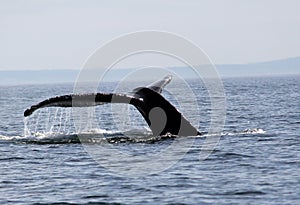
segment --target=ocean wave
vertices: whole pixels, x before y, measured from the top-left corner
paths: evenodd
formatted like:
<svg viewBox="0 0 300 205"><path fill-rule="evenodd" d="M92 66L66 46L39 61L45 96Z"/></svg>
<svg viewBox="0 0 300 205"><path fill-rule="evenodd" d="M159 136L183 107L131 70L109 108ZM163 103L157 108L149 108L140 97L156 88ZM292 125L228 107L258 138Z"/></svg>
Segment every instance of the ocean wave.
<svg viewBox="0 0 300 205"><path fill-rule="evenodd" d="M242 135L257 134L265 134L266 132L266 131L260 128L248 128L250 129L246 129L242 131L229 132L225 132L221 134L223 135Z"/></svg>
<svg viewBox="0 0 300 205"><path fill-rule="evenodd" d="M166 139L176 138L177 136L167 134L163 136L153 136L150 130L146 128L141 129L134 129L122 131L114 130L97 129L93 129L79 133L66 133L44 132L37 132L28 134L28 133L24 136L10 136L0 135L0 143L9 143L13 142L17 143L40 144L57 144L80 143L151 143ZM200 137L225 136L253 135L254 134L262 134L266 133L263 129L257 128L252 129L247 129L243 131L239 132L229 132L218 134L212 134L204 133L204 135L196 136L191 136L196 138Z"/></svg>
<svg viewBox="0 0 300 205"><path fill-rule="evenodd" d="M27 132L25 136L10 136L0 135L0 143L15 143L38 144L57 144L80 143L123 143L136 142L134 143L143 142L150 142L157 141L162 139L171 138L171 135L163 136L155 136L151 135L151 131L147 129L137 129L122 131L116 131L101 129L91 129L93 130L86 131L79 133L68 133L42 132L37 132L28 134Z"/></svg>

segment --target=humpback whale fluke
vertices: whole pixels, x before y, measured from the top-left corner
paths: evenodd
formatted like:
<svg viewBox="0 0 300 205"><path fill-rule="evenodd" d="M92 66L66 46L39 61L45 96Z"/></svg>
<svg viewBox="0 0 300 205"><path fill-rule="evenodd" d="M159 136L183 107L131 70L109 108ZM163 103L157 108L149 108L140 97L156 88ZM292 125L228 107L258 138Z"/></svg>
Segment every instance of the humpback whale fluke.
<svg viewBox="0 0 300 205"><path fill-rule="evenodd" d="M146 87L138 87L128 94L108 93L75 94L65 95L53 97L32 106L23 113L25 117L29 116L38 109L48 107L82 107L95 106L107 103L121 103L130 104L136 107L148 124L154 135L162 135L169 134L181 136L193 136L201 134L174 106L161 95L162 89L172 80L172 76L166 76L161 80L157 81Z"/></svg>

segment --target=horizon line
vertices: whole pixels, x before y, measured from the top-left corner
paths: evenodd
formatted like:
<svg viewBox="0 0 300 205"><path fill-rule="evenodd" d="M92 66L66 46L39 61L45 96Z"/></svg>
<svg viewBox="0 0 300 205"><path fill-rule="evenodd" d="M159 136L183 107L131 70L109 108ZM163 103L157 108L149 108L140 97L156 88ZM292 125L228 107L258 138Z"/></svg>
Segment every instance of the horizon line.
<svg viewBox="0 0 300 205"><path fill-rule="evenodd" d="M82 67L78 68L52 68L54 69L46 68L40 68L38 69L34 68L16 69L4 68L0 68L0 72L7 71L13 71L11 72L17 71L15 72L24 71L78 71L82 69ZM262 61L243 63L215 63L217 64L212 63L212 65L216 66L233 65L248 65L261 64L274 62L290 60L295 59L299 59L300 61L300 56L296 56L294 57L290 57L277 59L271 60ZM172 66L168 66L168 68L177 68L182 67L184 66L174 65ZM122 68L116 68L119 69L136 69L133 67L124 67ZM206 65L201 65L204 66Z"/></svg>

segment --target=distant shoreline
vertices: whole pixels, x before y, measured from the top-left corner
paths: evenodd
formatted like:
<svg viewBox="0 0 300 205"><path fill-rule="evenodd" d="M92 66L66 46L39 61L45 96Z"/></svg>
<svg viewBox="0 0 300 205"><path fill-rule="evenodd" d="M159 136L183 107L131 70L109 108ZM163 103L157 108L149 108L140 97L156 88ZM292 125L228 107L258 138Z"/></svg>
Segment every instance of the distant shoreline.
<svg viewBox="0 0 300 205"><path fill-rule="evenodd" d="M281 60L277 60L266 62L246 64L225 64L215 65L216 69L219 74L220 78L252 77L270 77L291 76L300 75L300 57L295 58L290 58ZM9 85L48 84L71 83L76 82L77 77L80 71L79 69L75 70L76 69L64 69L60 70L59 69L55 70L11 70L13 71L5 70L0 71L0 86ZM135 69L123 69L112 70L111 77L112 81L117 81L125 75ZM192 73L186 72L187 67L172 67L172 69L181 76L180 72L186 78L192 78L194 77Z"/></svg>

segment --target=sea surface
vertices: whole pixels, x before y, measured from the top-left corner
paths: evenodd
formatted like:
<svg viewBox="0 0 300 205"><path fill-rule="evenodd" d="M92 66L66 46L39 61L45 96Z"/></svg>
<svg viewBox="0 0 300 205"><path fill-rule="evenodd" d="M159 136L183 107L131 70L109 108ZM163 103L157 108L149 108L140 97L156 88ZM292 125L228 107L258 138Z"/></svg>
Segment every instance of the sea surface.
<svg viewBox="0 0 300 205"><path fill-rule="evenodd" d="M72 108L44 108L25 119L23 115L24 111L32 105L53 96L72 93L74 84L0 86L0 204L300 204L300 76L286 76L284 77L226 78L223 81L226 98L226 119L222 133L215 135L207 133L209 129L211 108L209 95L205 87L191 81L190 85L199 103L198 111L189 105L189 99L183 99L184 115L194 123L206 135L200 136L183 137L169 136L159 137L153 136L143 119L133 108L126 105L102 105L93 110L92 123L88 122L80 134L77 130ZM174 105L179 106L178 99L166 91L162 92ZM108 92L114 89L114 83L108 84L98 89L104 92ZM215 147L203 146L209 139L219 139ZM200 152L210 153L206 159L200 159ZM176 86L176 82L172 82L170 86ZM87 110L92 108L78 108Z"/></svg>

